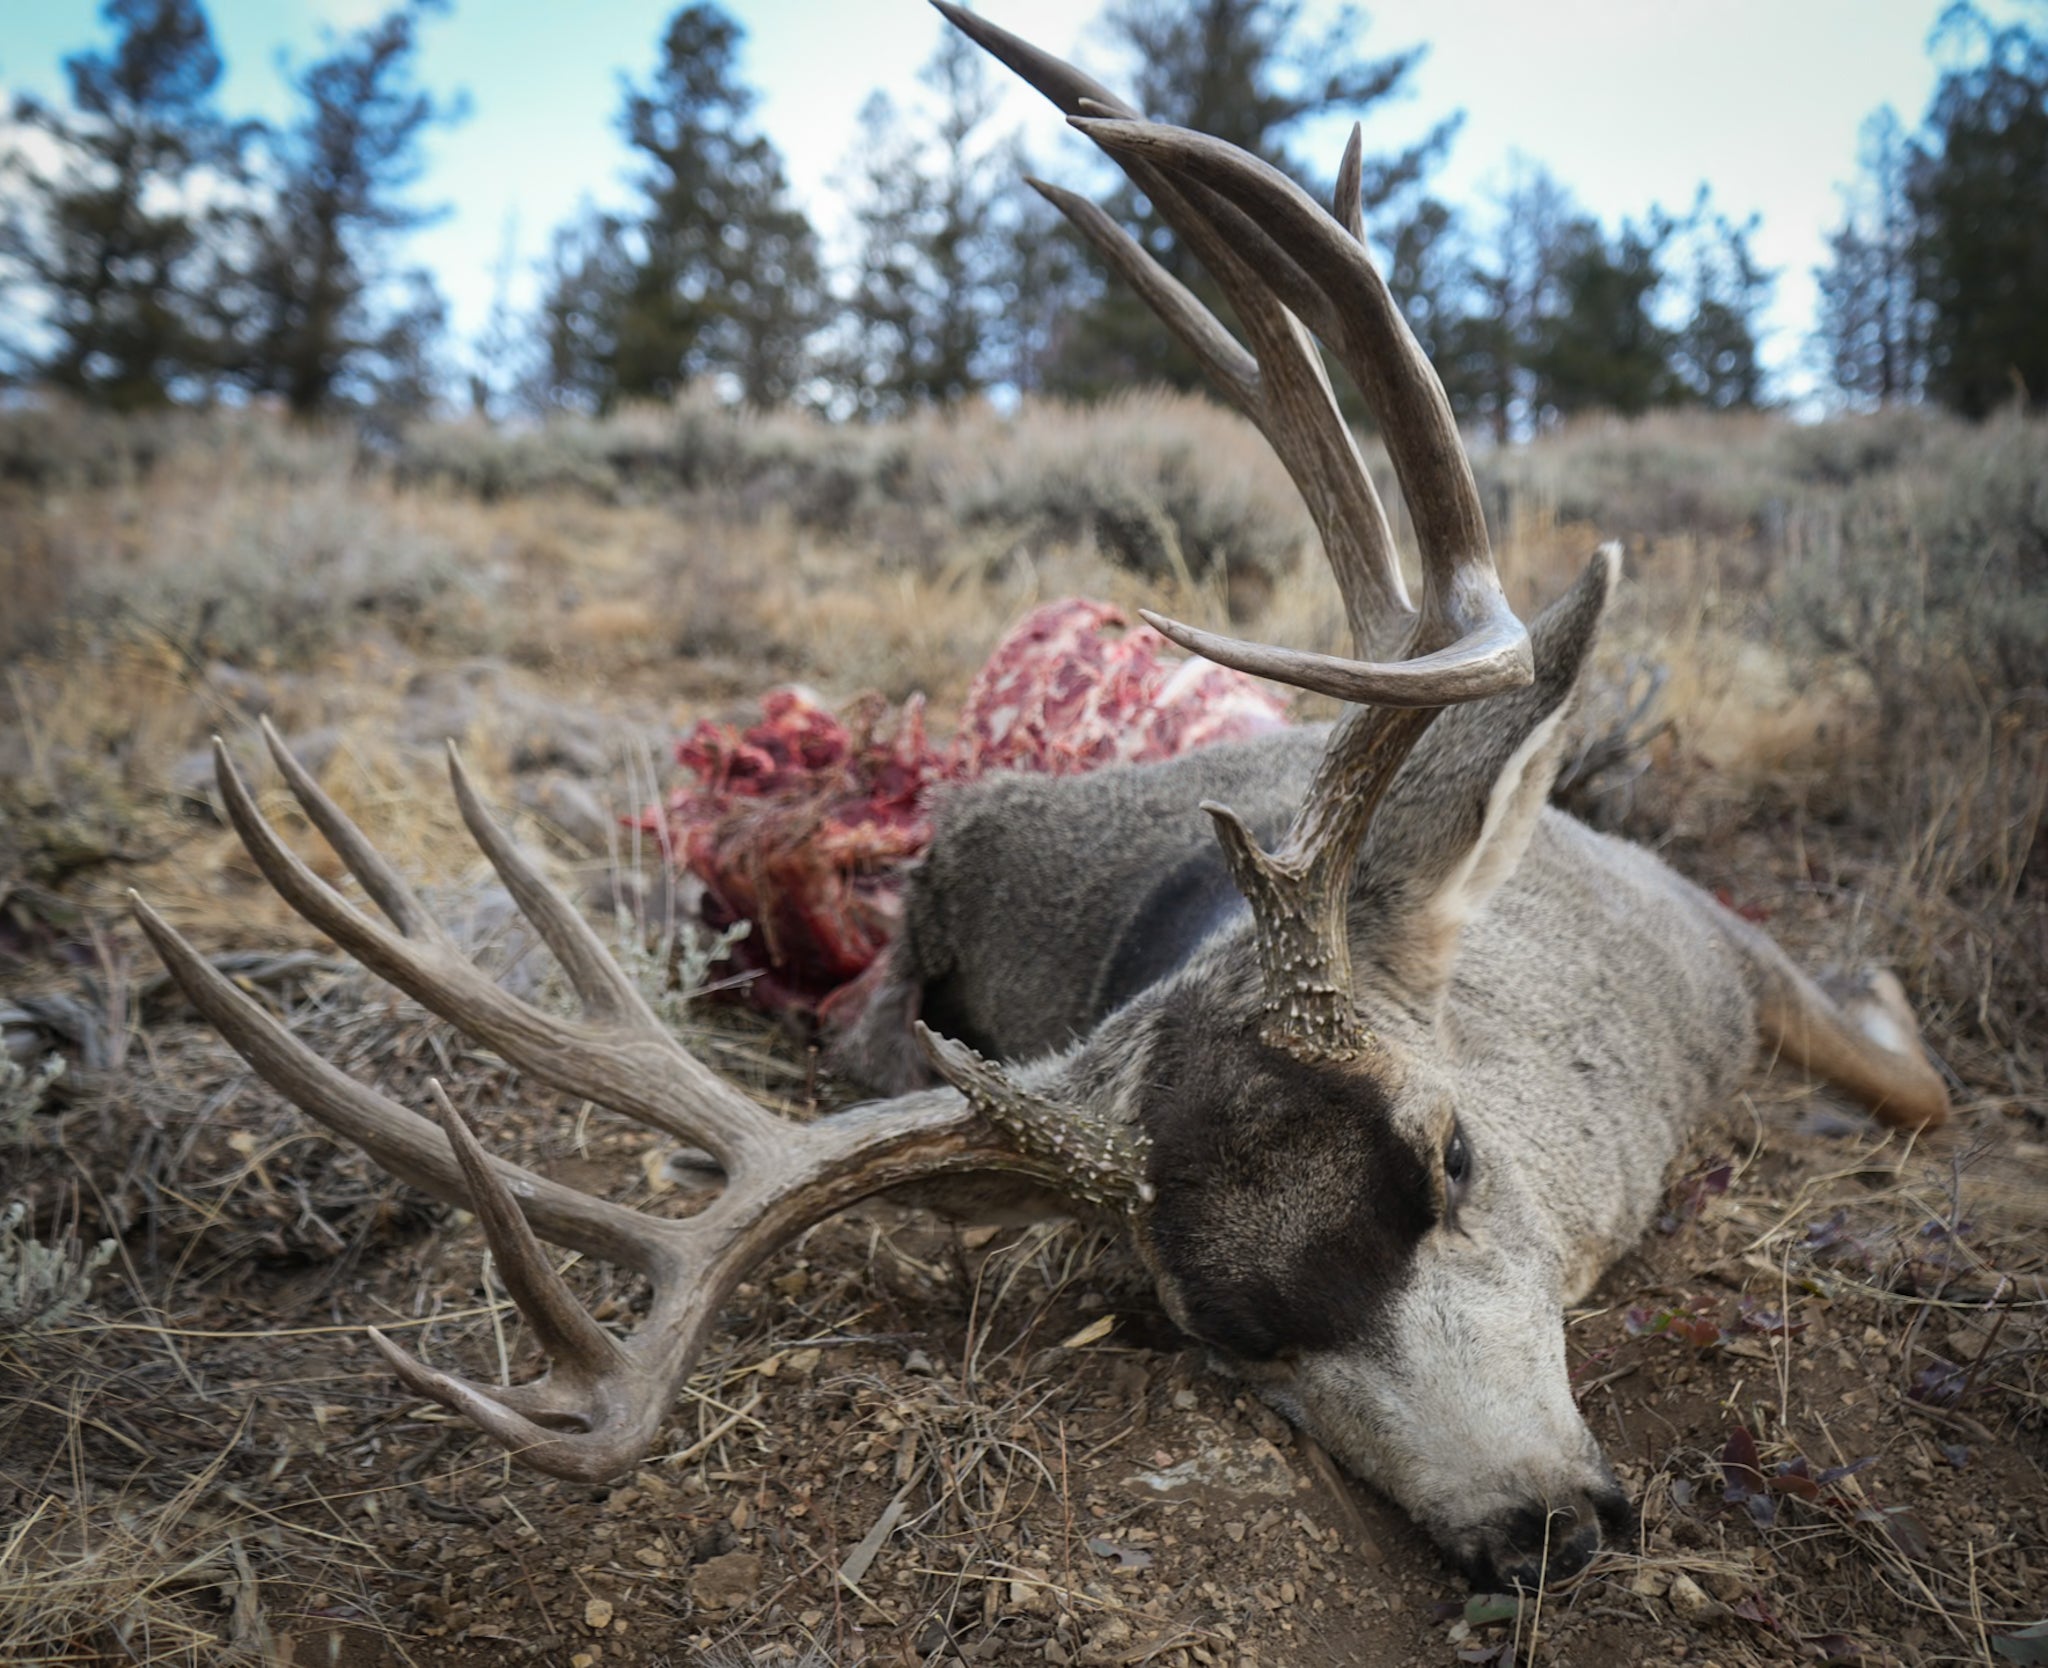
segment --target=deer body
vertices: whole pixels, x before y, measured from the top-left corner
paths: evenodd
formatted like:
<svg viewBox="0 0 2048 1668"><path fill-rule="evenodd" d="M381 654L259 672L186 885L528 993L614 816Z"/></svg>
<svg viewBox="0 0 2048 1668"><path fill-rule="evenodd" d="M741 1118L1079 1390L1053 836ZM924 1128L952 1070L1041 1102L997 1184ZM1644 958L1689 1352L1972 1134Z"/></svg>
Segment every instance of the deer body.
<svg viewBox="0 0 2048 1668"><path fill-rule="evenodd" d="M1415 750L1376 815L1353 887L1355 993L1379 1043L1362 1071L1319 1098L1288 1083L1285 1065L1242 1093L1196 1093L1239 1072L1261 995L1250 911L1233 888L1199 805L1224 798L1260 833L1282 828L1311 782L1328 737L1316 726L1167 761L1064 778L1012 776L957 790L939 809L934 847L915 876L888 980L844 1057L893 1089L922 1081L908 1015L1015 1064L1017 1081L1056 1104L1109 1103L1145 1131L1155 1203L1138 1236L1175 1316L1355 1469L1392 1493L1483 1583L1534 1578L1547 1534L1556 1563L1625 1515L1621 1496L1570 1398L1559 1317L1649 1225L1671 1166L1704 1114L1724 1104L1756 1058L1759 1013L1743 945L1716 901L1649 854L1545 806L1563 719L1612 575L1604 557L1574 594L1533 628L1538 679L1530 692L1445 713ZM1469 1150L1471 1183L1454 1210L1426 1211L1434 1152L1403 1137L1447 1104ZM1490 857L1492 890L1468 898L1448 952L1429 906L1374 903L1410 891L1471 890ZM1492 812L1458 820L1445 804Z"/></svg>
<svg viewBox="0 0 2048 1668"><path fill-rule="evenodd" d="M273 733L272 757L382 922L320 879L268 825L222 747L216 771L227 814L264 877L296 911L359 960L534 1078L707 1151L726 1179L720 1194L687 1220L653 1218L490 1156L438 1089L432 1118L351 1080L308 1050L136 899L137 918L190 998L267 1082L396 1174L476 1213L503 1278L551 1365L536 1381L493 1387L430 1368L372 1331L397 1375L548 1473L589 1482L620 1475L647 1454L729 1291L779 1242L866 1194L932 1178L998 1172L1123 1218L1169 1313L1360 1474L1392 1494L1481 1583L1533 1582L1578 1568L1630 1510L1571 1398L1560 1315L1642 1231L1696 1119L1727 1097L1762 1049L1831 1079L1897 1125L1939 1123L1948 1103L1896 983L1883 974L1824 991L1769 941L1653 858L1544 809L1565 728L1619 565L1612 547L1527 628L1501 592L1472 475L1441 385L1363 248L1356 132L1329 212L1263 163L1213 138L1147 122L1099 84L971 13L940 3L948 19L1042 91L1127 172L1228 296L1242 343L1094 204L1043 189L1167 323L1295 478L1337 580L1357 659L1243 642L1146 616L1183 648L1344 702L1336 724L1087 779L989 782L945 805L886 978L844 1059L895 1097L806 1125L778 1117L690 1056L581 916L493 819L450 754L461 816L582 1001L575 1020L518 1001L472 963ZM1423 595L1410 601L1385 513L1335 402L1317 337L1373 406L1415 530ZM622 1338L587 1313L539 1241L634 1268L654 1289L647 1317Z"/></svg>

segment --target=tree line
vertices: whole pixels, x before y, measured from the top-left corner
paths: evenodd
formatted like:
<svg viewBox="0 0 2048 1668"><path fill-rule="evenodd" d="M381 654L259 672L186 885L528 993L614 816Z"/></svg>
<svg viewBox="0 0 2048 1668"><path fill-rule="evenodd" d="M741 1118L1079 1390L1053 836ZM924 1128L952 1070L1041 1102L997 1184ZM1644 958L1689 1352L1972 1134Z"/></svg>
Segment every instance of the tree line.
<svg viewBox="0 0 2048 1668"><path fill-rule="evenodd" d="M633 159L629 202L586 209L552 234L533 316L498 311L470 355L469 399L482 411L604 411L708 382L737 403L814 405L841 416L885 416L1003 389L1087 398L1136 384L1198 385L1198 369L1025 181L1030 161L998 123L996 74L977 50L949 30L908 103L874 93L835 185L849 213L849 249L829 263L742 74L743 31L717 4L695 3L670 18L650 73L626 86L617 120ZM0 340L0 374L117 409L268 395L297 413L425 410L439 391L446 311L429 275L403 262L404 235L433 217L416 199L425 134L462 111L418 82L420 31L448 0L410 0L291 71L292 117L276 125L231 117L217 103L223 63L200 0L104 0L112 44L67 58L68 105L20 99L0 231L0 294L18 325ZM1453 207L1429 188L1458 127L1454 118L1404 148L1367 157L1366 222L1394 289L1464 421L1507 440L1583 411L1759 407L1771 398L1757 341L1774 278L1753 256L1754 218L1730 216L1703 189L1687 207L1605 227L1541 166L1520 160L1488 204ZM1815 360L1843 399L1864 404L1928 397L1973 414L2048 391L2048 30L1992 23L1967 2L1946 14L1935 42L1947 65L1919 132L1882 113L1866 130L1861 170L1823 272ZM1221 135L1324 191L1328 184L1294 147L1304 126L1329 114L1364 117L1408 89L1422 49L1365 54L1355 15L1312 30L1299 0L1112 0L1103 18L1147 114ZM1228 311L1127 184L1106 205L1173 274Z"/></svg>

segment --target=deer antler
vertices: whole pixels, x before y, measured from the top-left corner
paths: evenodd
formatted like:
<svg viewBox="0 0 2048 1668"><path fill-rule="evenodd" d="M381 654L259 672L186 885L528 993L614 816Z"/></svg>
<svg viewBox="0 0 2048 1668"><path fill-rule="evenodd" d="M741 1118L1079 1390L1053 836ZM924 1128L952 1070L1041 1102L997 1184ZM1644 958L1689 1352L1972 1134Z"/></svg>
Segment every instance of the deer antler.
<svg viewBox="0 0 2048 1668"><path fill-rule="evenodd" d="M726 1296L764 1255L807 1226L873 1193L919 1177L968 1170L1006 1170L1115 1204L1139 1182L1100 1165L1078 1179L1055 1160L1057 1131L1046 1131L1025 1150L999 1137L954 1090L931 1090L801 1125L772 1114L708 1070L669 1034L586 922L511 841L480 801L451 745L449 768L463 820L526 916L564 968L583 1006L580 1018L557 1017L510 995L457 949L411 891L264 723L268 747L303 808L391 924L364 915L314 874L277 838L218 740L215 771L231 822L267 880L292 907L363 963L480 1042L539 1079L709 1150L725 1173L724 1191L696 1217L669 1221L586 1195L486 1154L436 1082L430 1086L438 1116L433 1121L357 1083L320 1058L220 974L140 898L130 894L136 918L192 1002L267 1083L396 1175L477 1214L508 1288L551 1362L543 1378L510 1388L486 1387L428 1367L378 1333L371 1334L397 1373L415 1391L466 1417L538 1470L577 1481L602 1481L626 1471L648 1451ZM583 1308L541 1250L540 1239L619 1263L648 1277L654 1293L649 1315L631 1336L616 1339Z"/></svg>
<svg viewBox="0 0 2048 1668"><path fill-rule="evenodd" d="M1148 302L1274 448L1308 507L1343 597L1358 659L1343 659L1222 637L1146 612L1147 622L1190 651L1241 670L1354 703L1333 731L1306 799L1276 850L1266 853L1228 808L1207 804L1234 878L1253 910L1265 987L1265 1035L1280 1046L1321 1056L1346 1056L1368 1043L1355 1014L1346 915L1356 853L1380 799L1438 709L1528 685L1534 673L1527 633L1500 591L1480 501L1445 391L1362 244L1361 135L1355 125L1339 172L1334 219L1281 173L1223 140L1151 122L1081 72L962 8L933 0L951 22L1041 91L1121 167L1218 282L1245 332L1248 349L1099 207L1070 193L1034 181ZM1425 594L1417 610L1403 589L1388 520L1328 383L1313 336L1326 343L1370 404L1389 449L1419 542ZM1399 659L1374 659L1399 642Z"/></svg>

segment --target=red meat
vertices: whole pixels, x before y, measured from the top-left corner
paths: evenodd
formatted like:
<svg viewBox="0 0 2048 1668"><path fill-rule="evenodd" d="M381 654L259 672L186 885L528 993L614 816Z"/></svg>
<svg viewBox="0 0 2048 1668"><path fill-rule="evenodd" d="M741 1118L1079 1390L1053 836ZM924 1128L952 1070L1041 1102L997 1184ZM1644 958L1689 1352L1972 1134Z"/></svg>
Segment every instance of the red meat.
<svg viewBox="0 0 2048 1668"><path fill-rule="evenodd" d="M879 695L863 696L835 715L801 688L779 688L764 698L762 720L746 728L703 722L677 747L677 759L695 779L636 820L703 884L703 920L717 930L744 919L753 928L733 952L751 1000L764 1008L821 1013L836 1024L852 1018L866 992L858 981L897 928L903 871L930 843L929 798L933 788L1005 768L1071 774L1116 761L1143 762L1283 726L1286 702L1267 685L1228 669L1171 655L1165 639L1108 604L1071 598L1038 608L1002 641L972 684L958 731L943 749L927 741L921 698L893 711Z"/></svg>

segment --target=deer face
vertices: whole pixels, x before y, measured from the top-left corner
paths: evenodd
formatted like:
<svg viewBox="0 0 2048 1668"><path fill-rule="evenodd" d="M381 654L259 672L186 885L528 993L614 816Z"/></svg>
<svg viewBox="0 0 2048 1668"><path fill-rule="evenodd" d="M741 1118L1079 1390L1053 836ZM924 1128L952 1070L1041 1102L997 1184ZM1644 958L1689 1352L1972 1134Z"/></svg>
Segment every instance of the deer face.
<svg viewBox="0 0 2048 1668"><path fill-rule="evenodd" d="M1172 993L1157 1012L1142 1115L1151 1141L1147 1170L1154 1198L1140 1233L1167 1308L1185 1329L1215 1347L1269 1402L1408 1511L1480 1588L1535 1584L1576 1571L1632 1514L1570 1394L1560 1316L1563 1274L1533 1203L1508 1164L1489 1165L1482 1133L1460 1111L1455 1084L1416 1052L1389 1041L1346 1063L1301 1060L1227 1019L1200 985Z"/></svg>

